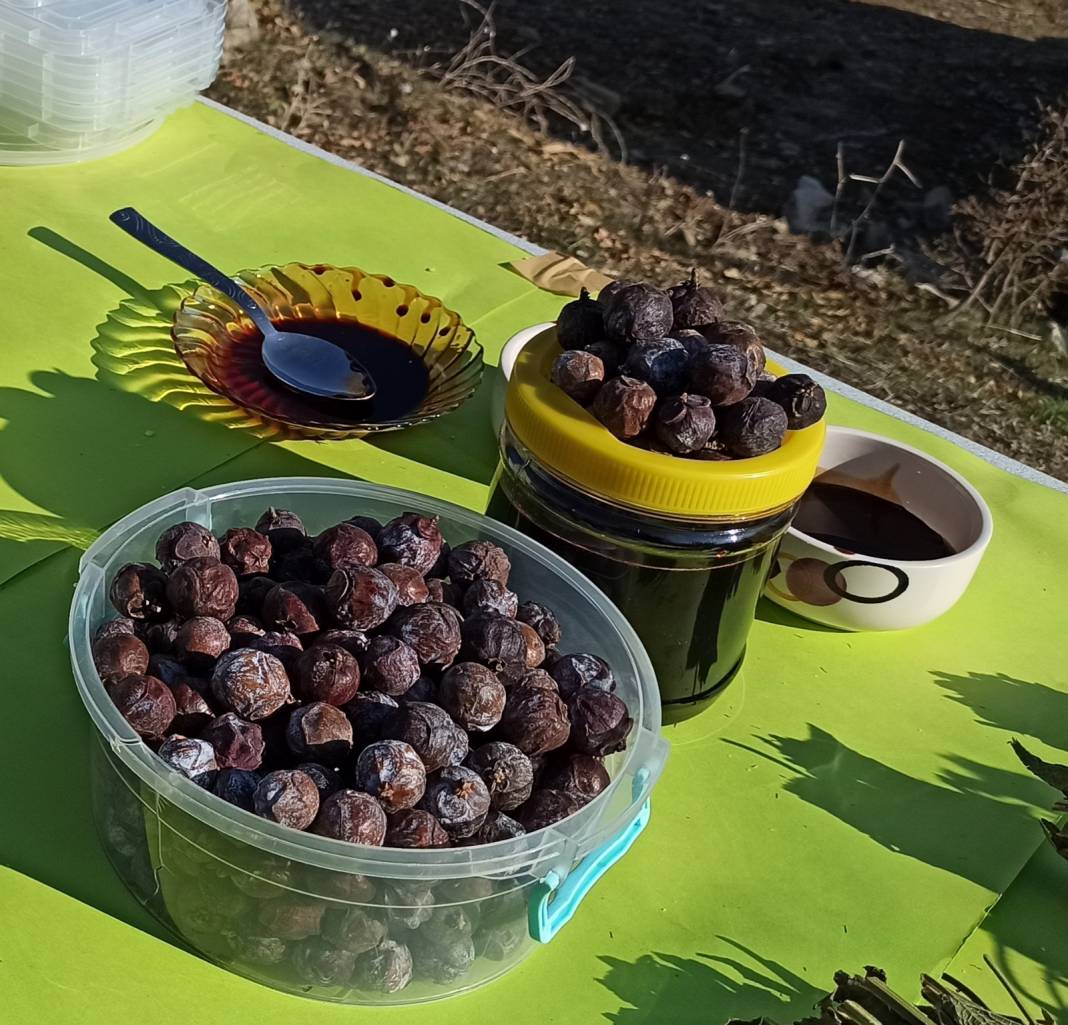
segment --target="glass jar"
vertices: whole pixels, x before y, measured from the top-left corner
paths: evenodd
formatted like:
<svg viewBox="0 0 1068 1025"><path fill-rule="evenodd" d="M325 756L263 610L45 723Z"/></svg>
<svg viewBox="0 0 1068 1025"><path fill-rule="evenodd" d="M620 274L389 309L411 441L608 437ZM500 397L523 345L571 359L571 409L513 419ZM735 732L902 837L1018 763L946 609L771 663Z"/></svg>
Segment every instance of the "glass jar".
<svg viewBox="0 0 1068 1025"><path fill-rule="evenodd" d="M541 465L507 428L502 434L501 467L487 514L539 540L588 576L616 605L637 631L655 668L666 715L678 717L697 710L735 675L743 660L749 631L781 538L793 516L797 503L752 519L682 519L624 509L568 484Z"/></svg>

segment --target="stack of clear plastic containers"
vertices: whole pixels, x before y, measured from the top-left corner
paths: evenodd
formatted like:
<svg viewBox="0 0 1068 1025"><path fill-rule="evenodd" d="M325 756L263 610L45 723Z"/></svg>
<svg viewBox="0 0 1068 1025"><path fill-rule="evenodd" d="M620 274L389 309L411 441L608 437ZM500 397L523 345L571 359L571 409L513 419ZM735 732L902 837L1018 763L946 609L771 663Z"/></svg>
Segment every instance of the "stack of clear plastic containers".
<svg viewBox="0 0 1068 1025"><path fill-rule="evenodd" d="M187 104L214 79L222 52L227 0L0 0L0 163L55 163L99 157L126 147L148 135L169 113Z"/></svg>

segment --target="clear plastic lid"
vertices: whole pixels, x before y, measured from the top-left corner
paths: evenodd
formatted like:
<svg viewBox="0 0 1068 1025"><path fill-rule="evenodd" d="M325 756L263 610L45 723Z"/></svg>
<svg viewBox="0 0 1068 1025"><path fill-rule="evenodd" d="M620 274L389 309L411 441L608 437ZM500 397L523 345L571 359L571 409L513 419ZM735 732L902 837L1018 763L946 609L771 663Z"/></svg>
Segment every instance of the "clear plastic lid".
<svg viewBox="0 0 1068 1025"><path fill-rule="evenodd" d="M562 558L517 531L460 507L413 493L343 479L281 478L228 484L202 490L182 489L139 508L106 531L83 556L68 625L73 674L81 697L106 746L148 788L218 833L284 858L325 869L378 877L432 880L473 876L567 873L578 860L633 822L659 777L668 749L660 735L661 713L656 677L647 655L633 629L604 594ZM614 667L618 695L627 703L634 725L628 748L606 761L612 779L607 789L577 813L552 826L518 838L476 847L414 850L356 845L286 828L230 805L169 768L144 744L115 708L96 672L91 655L91 633L112 614L107 596L109 582L120 565L153 559L156 538L168 526L187 519L198 522L217 532L254 521L271 505L297 511L312 534L359 512L385 521L411 509L439 517L442 531L452 544L480 537L495 541L508 551L512 564L511 586L555 609L564 628L567 650L597 652Z"/></svg>
<svg viewBox="0 0 1068 1025"><path fill-rule="evenodd" d="M85 53L133 41L165 30L177 23L225 16L226 0L94 0L62 0L42 6L12 6L5 0L0 0L0 32L6 32L18 40L56 53Z"/></svg>

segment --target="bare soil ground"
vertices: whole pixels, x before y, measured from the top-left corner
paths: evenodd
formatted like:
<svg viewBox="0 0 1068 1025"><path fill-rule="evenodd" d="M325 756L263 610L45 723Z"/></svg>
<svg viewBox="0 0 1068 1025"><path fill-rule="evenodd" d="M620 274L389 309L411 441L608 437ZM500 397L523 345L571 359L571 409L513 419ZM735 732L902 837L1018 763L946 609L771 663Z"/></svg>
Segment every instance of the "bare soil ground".
<svg viewBox="0 0 1068 1025"><path fill-rule="evenodd" d="M264 32L250 51L231 55L211 94L219 100L549 248L572 253L595 267L668 284L695 266L724 292L731 306L761 328L769 345L1068 481L1068 361L1045 342L989 328L969 316L946 321L946 305L886 266L850 272L838 247L790 234L780 212L799 174L814 174L833 189L838 142L852 170L879 175L900 139L906 139L906 162L925 188L945 184L957 198L979 192L999 165L1018 161L1039 122L1039 102L1054 103L1068 84L1068 16L1057 0L897 0L892 4L849 3L844 0L724 0L671 6L649 0L501 1L496 12L499 53L533 47L520 61L542 74L575 55L582 90L610 111L628 146L628 161L598 150L572 124L552 118L544 132L468 90L442 88L430 67L466 41L470 28L452 4L421 0L255 0Z"/></svg>

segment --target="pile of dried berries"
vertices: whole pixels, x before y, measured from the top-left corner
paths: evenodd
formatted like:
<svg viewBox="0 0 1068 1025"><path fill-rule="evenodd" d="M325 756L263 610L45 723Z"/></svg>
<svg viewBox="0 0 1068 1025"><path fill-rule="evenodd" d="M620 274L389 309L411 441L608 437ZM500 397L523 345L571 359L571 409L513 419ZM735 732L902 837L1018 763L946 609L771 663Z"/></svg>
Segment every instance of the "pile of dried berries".
<svg viewBox="0 0 1068 1025"><path fill-rule="evenodd" d="M158 564L123 565L111 582L110 599L121 617L99 627L92 646L98 672L121 715L169 766L228 802L285 826L355 843L413 848L479 845L550 826L594 799L610 782L602 758L625 747L632 723L609 666L594 654L559 654L561 627L551 609L509 590L510 561L504 550L489 541L474 540L449 548L434 518L408 512L385 524L360 515L310 538L296 513L269 508L253 528L235 527L219 538L196 523L179 523L165 530L156 547ZM324 953L309 948L307 973L327 975L334 967ZM393 953L385 951L365 971L387 975L397 970Z"/></svg>
<svg viewBox="0 0 1068 1025"><path fill-rule="evenodd" d="M553 363L551 381L588 410L616 437L638 446L671 455L706 460L741 459L765 454L780 448L787 431L809 427L823 417L827 403L822 387L805 374L792 374L777 378L765 369L765 353L757 332L748 324L728 319L721 301L692 274L689 280L665 291L643 284L624 281L611 282L594 301L587 291L562 309L557 324L557 338L564 351Z"/></svg>

